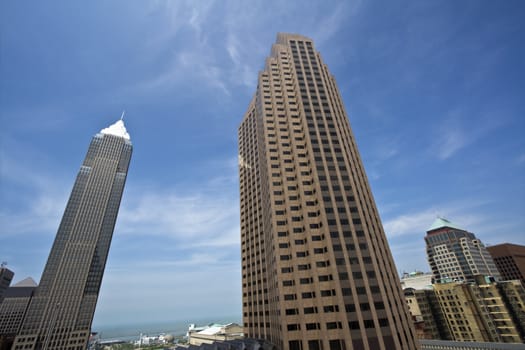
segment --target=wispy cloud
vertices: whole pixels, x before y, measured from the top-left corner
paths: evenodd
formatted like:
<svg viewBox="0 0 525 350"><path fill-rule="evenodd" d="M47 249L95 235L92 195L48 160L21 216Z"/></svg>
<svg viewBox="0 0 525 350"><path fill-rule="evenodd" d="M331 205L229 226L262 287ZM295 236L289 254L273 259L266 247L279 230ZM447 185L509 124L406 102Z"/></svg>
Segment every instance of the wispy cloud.
<svg viewBox="0 0 525 350"><path fill-rule="evenodd" d="M506 123L505 116L501 111L494 111L488 110L474 118L470 115L478 112L475 110L470 110L463 107L458 107L447 113L433 133L432 137L434 141L431 146L431 151L435 156L441 160L449 159L463 149L475 143L489 133L499 128ZM499 114L499 118L494 116Z"/></svg>
<svg viewBox="0 0 525 350"><path fill-rule="evenodd" d="M0 226L4 235L16 235L34 233L55 233L69 193L64 189L62 180L33 170L38 166L29 167L3 155L0 160L0 197L2 197L2 205L0 205Z"/></svg>
<svg viewBox="0 0 525 350"><path fill-rule="evenodd" d="M418 210L408 213L403 213L393 217L384 220L383 225L388 237L394 238L402 236L415 235L424 236L426 231L437 217L445 217L469 231L476 230L481 224L491 220L487 216L482 214L480 208L490 203L484 200L472 200L470 201L460 201L435 204L427 208Z"/></svg>
<svg viewBox="0 0 525 350"><path fill-rule="evenodd" d="M277 31L291 28L313 37L319 45L333 37L349 18L357 12L360 2L354 2L350 5L339 3L325 11L316 5L306 7L285 3L274 4L272 11L266 11L266 7L259 4L228 1L218 6L217 2L171 1L156 1L153 6L159 38L155 39L155 43L145 43L143 50L146 56L166 56L166 47L172 47L168 54L169 59L162 69L157 70L154 74L124 89L125 93L155 93L169 88L182 87L186 89L188 82L193 82L194 89L210 89L212 94L218 91L226 97L232 97L232 91L238 87L254 89L258 70L262 65L262 57L269 53L270 41L265 43L255 39L253 32L265 32L269 26L275 27ZM309 11L316 15L302 16L298 14ZM304 20L296 21L299 17Z"/></svg>
<svg viewBox="0 0 525 350"><path fill-rule="evenodd" d="M239 227L238 218L239 212L236 198L224 193L218 193L214 190L196 190L190 193L176 190L159 189L142 193L129 193L119 214L118 230L123 234L130 234L148 236L158 236L183 242L187 246L225 246L239 244Z"/></svg>
<svg viewBox="0 0 525 350"><path fill-rule="evenodd" d="M456 128L445 128L440 135L439 144L437 152L437 157L442 160L448 159L452 156L458 151L464 147L470 142L465 134L462 129Z"/></svg>
<svg viewBox="0 0 525 350"><path fill-rule="evenodd" d="M321 46L335 35L345 23L352 20L352 17L356 15L363 3L359 0L358 1L344 2L340 2L336 4L328 15L315 19L319 22L315 26L315 31L313 35L318 46Z"/></svg>

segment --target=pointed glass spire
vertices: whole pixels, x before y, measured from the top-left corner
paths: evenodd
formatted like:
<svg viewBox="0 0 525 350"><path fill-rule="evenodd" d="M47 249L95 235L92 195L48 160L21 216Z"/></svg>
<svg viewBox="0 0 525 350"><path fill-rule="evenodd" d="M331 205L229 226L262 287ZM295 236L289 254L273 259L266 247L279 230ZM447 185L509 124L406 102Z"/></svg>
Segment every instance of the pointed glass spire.
<svg viewBox="0 0 525 350"><path fill-rule="evenodd" d="M122 119L118 120L118 121L111 125L107 128L102 129L101 132L103 134L108 134L116 136L126 138L124 139L130 140L130 136L127 131L125 127L124 122Z"/></svg>

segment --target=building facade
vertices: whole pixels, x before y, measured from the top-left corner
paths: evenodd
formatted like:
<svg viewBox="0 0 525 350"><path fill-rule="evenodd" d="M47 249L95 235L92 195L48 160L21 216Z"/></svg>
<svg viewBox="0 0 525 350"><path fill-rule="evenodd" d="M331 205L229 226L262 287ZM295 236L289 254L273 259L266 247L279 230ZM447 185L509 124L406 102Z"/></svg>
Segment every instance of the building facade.
<svg viewBox="0 0 525 350"><path fill-rule="evenodd" d="M1 303L5 292L9 287L14 275L13 271L12 271L3 265L0 265L0 303Z"/></svg>
<svg viewBox="0 0 525 350"><path fill-rule="evenodd" d="M2 303L0 303L0 350L10 350L14 340L21 326L30 302L37 285L34 280L30 278L26 278L10 287L5 291L5 297Z"/></svg>
<svg viewBox="0 0 525 350"><path fill-rule="evenodd" d="M525 284L525 246L515 244L506 243L487 247L487 249L491 255L497 268L498 269L503 280L520 280Z"/></svg>
<svg viewBox="0 0 525 350"><path fill-rule="evenodd" d="M39 285L35 292L21 328L12 349L85 349L90 335L91 325L122 194L132 151L130 138L121 119L93 137L86 156L77 176Z"/></svg>
<svg viewBox="0 0 525 350"><path fill-rule="evenodd" d="M451 332L453 340L458 341L485 342L516 343L523 343L523 329L524 325L520 319L523 315L523 306L525 290L519 281L513 281L495 282L491 279L478 275L474 283L454 282L435 284L434 289L441 310L445 316L446 323Z"/></svg>
<svg viewBox="0 0 525 350"><path fill-rule="evenodd" d="M453 340L453 337L445 316L444 310L441 309L436 293L433 289L414 290L415 298L421 313L421 317L423 320L423 326L422 324L424 338L419 339Z"/></svg>
<svg viewBox="0 0 525 350"><path fill-rule="evenodd" d="M393 260L336 82L309 38L292 34L279 34L263 69L259 74L257 89L239 128L239 151L243 318L246 337L267 339L282 350L414 349L418 347Z"/></svg>
<svg viewBox="0 0 525 350"><path fill-rule="evenodd" d="M481 241L473 234L457 226L444 218L437 218L428 230L425 239L428 259L433 275L434 282L463 281L473 281L476 275L492 276L497 279L501 278L490 254Z"/></svg>

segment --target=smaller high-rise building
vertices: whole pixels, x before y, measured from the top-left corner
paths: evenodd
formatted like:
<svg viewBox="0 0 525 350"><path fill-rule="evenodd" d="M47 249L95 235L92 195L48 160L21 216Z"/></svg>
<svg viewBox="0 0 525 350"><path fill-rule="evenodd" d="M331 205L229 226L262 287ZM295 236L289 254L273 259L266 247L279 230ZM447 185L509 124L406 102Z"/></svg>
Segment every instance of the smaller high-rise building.
<svg viewBox="0 0 525 350"><path fill-rule="evenodd" d="M476 275L492 276L496 279L501 278L490 254L482 242L473 234L443 218L437 218L428 230L425 238L427 250L427 255L430 266L432 270L434 282L467 281L473 281Z"/></svg>
<svg viewBox="0 0 525 350"><path fill-rule="evenodd" d="M503 280L521 280L521 282L525 284L525 246L507 243L487 247L487 249L491 255L498 270Z"/></svg>
<svg viewBox="0 0 525 350"><path fill-rule="evenodd" d="M440 308L444 315L447 324L452 334L453 340L460 341L515 343L523 343L523 324L520 324L519 317L516 312L519 308L519 304L523 303L523 285L505 282L495 282L493 279L478 275L474 283L454 282L435 284L434 289ZM514 306L509 303L509 299L516 301Z"/></svg>
<svg viewBox="0 0 525 350"><path fill-rule="evenodd" d="M3 262L0 266L0 304L2 301L4 293L9 287L11 282L14 275L13 271L12 271L6 267L4 263Z"/></svg>
<svg viewBox="0 0 525 350"><path fill-rule="evenodd" d="M9 350L20 327L25 316L28 307L34 292L37 286L36 282L31 278L29 277L8 288L5 292L3 301L0 305L0 350Z"/></svg>

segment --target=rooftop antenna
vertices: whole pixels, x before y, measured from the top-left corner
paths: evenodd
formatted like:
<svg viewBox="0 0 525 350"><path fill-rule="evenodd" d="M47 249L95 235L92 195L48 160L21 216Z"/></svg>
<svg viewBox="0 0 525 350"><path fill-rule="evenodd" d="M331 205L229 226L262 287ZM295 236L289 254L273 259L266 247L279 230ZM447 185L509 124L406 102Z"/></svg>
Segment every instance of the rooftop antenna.
<svg viewBox="0 0 525 350"><path fill-rule="evenodd" d="M125 110L124 109L121 115L120 120L123 120L125 114Z"/></svg>

